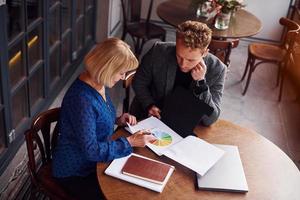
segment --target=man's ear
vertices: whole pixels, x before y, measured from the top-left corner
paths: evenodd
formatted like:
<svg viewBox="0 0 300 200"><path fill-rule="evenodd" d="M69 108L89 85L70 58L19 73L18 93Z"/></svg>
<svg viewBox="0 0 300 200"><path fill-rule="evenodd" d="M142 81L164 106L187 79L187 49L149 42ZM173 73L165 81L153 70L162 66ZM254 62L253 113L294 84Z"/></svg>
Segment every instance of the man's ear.
<svg viewBox="0 0 300 200"><path fill-rule="evenodd" d="M202 57L206 57L208 55L209 49L207 48L206 47L202 54Z"/></svg>

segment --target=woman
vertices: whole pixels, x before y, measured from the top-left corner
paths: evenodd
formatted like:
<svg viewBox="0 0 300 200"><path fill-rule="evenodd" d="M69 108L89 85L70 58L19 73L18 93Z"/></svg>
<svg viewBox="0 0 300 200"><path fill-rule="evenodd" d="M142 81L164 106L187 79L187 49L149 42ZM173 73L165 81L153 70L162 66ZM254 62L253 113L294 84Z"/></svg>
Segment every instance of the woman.
<svg viewBox="0 0 300 200"><path fill-rule="evenodd" d="M53 175L63 187L77 198L82 199L101 199L101 191L99 188L96 175L96 162L108 162L116 158L127 156L133 151L131 147L144 147L146 143L154 141L155 137L144 133L140 131L126 138L122 137L112 141L110 137L114 131L114 124L123 125L127 122L132 125L136 124L136 118L130 114L126 113L117 118L114 107L106 89L113 87L120 79L124 80L126 72L137 68L138 62L136 58L126 43L119 39L115 38L110 38L99 44L85 57L85 71L78 77L70 87L65 95L62 103L59 124L60 133L57 146L54 151L53 160Z"/></svg>

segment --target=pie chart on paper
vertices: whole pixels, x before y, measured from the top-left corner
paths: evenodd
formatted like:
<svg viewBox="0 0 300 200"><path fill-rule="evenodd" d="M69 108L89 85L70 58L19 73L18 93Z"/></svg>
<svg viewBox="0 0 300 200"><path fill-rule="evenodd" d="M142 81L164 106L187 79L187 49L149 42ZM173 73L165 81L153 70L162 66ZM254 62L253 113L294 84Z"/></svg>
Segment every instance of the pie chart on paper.
<svg viewBox="0 0 300 200"><path fill-rule="evenodd" d="M154 143L151 144L161 147L170 145L172 142L172 136L169 134L160 130L156 129L151 131L152 133L157 139Z"/></svg>

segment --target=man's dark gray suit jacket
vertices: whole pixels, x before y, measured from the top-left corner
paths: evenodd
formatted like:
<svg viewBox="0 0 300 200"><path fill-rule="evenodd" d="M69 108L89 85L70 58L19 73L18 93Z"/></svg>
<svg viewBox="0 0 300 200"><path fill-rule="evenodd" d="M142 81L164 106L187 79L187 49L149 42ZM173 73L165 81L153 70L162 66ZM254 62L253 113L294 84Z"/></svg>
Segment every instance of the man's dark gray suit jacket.
<svg viewBox="0 0 300 200"><path fill-rule="evenodd" d="M144 56L140 65L134 77L132 85L135 93L135 96L130 108L130 113L134 115L139 119L147 117L148 112L147 109L150 105L157 104L157 102L162 100L173 90L177 68L179 67L176 56L176 48L175 43L165 42L157 42L148 53ZM205 116L201 119L200 123L207 126L215 122L218 118L220 114L220 107L223 90L226 71L226 66L215 56L209 53L204 59L204 61L207 67L207 71L205 77L205 83L208 87L208 89L200 93L195 93L195 88L199 86L198 81L193 81L190 87L191 92L193 92L195 96L206 103L214 109L210 116Z"/></svg>

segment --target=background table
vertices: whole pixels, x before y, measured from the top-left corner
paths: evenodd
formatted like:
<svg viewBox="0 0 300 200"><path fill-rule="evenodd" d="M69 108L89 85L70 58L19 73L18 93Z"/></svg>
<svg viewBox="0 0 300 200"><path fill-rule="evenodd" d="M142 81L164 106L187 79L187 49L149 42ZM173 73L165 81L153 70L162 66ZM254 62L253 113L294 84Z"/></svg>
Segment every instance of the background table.
<svg viewBox="0 0 300 200"><path fill-rule="evenodd" d="M212 20L206 21L202 18L197 16L195 11L188 6L190 1L180 0L169 0L158 5L157 9L157 13L160 18L165 22L173 26L177 27L177 25L187 20L191 20L200 21L208 24L208 25L213 31L213 36L219 38L236 38L247 37L252 36L256 34L261 30L262 26L261 21L255 16L249 12L243 9L237 11L234 17L231 18L230 24L228 29L224 30L219 30L214 27Z"/></svg>
<svg viewBox="0 0 300 200"><path fill-rule="evenodd" d="M228 121L220 120L210 127L198 127L194 130L199 137L211 143L234 145L238 146L245 173L249 189L249 193L239 193L205 191L201 191L197 190L195 185L196 181L196 174L192 171L171 160L164 156L159 157L147 148L135 148L133 152L174 165L176 169L172 175L162 193L158 193L115 178L104 174L104 170L107 168L108 164L98 163L97 168L98 181L104 194L108 200L123 199L177 199L184 200L199 199L222 200L226 199L235 200L261 200L296 200L300 199L300 173L298 169L289 157L285 153L272 143L265 138L251 130L238 126ZM123 130L118 130L115 137L129 134Z"/></svg>

